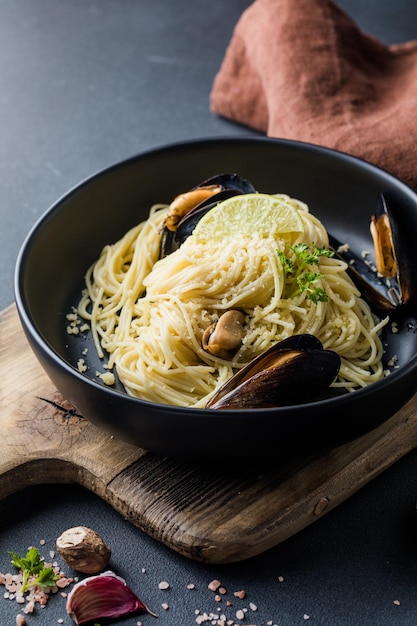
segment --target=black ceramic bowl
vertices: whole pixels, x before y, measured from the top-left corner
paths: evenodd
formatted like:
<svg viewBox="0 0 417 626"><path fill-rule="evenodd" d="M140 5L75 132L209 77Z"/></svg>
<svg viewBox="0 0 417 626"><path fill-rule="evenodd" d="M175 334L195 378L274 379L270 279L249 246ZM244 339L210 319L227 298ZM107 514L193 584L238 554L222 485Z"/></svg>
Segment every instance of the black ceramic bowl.
<svg viewBox="0 0 417 626"><path fill-rule="evenodd" d="M30 344L39 361L59 390L83 415L103 430L146 449L166 455L203 458L244 458L269 460L288 450L314 453L322 444L329 445L358 435L387 419L403 406L417 389L417 325L412 311L399 316L399 333L393 334L388 327L384 339L387 345L386 361L396 354L399 367L383 380L353 393L307 404L282 408L218 411L157 405L129 397L122 389L113 389L100 383L95 374L99 366L91 348L86 359L89 371L81 375L76 366L80 353L80 343L68 337L66 315L78 301L86 269L98 256L104 245L115 241L131 227L146 217L149 207L156 202L170 202L174 196L216 173L236 172L251 180L259 191L268 193L283 192L305 201L331 233L358 252L372 247L369 232L369 216L375 210L378 194L383 192L406 228L406 236L417 242L417 195L408 187L387 173L367 163L344 154L302 143L261 138L223 138L175 144L145 153L109 168L89 178L56 202L37 223L24 242L17 263L15 283L16 302L21 321Z"/></svg>

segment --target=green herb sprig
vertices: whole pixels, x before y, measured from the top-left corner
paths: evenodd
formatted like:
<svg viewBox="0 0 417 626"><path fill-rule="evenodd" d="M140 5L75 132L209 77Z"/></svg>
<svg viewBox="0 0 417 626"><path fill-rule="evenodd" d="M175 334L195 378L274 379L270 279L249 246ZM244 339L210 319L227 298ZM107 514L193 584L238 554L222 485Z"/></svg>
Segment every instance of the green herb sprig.
<svg viewBox="0 0 417 626"><path fill-rule="evenodd" d="M21 592L25 593L29 587L37 585L43 587L53 587L59 578L52 567L46 567L37 548L31 547L27 552L25 557L22 557L11 551L9 553L12 558L11 563L22 572L23 578Z"/></svg>
<svg viewBox="0 0 417 626"><path fill-rule="evenodd" d="M330 257L334 256L334 252L327 248L321 248L313 243L310 246L304 243L300 243L288 247L290 256L281 250L276 250L281 261L284 273L284 289L282 294L284 298L292 298L303 292L308 293L308 298L315 303L328 301L328 295L324 289L315 285L324 275L320 273L313 272L308 268L311 266L319 266L320 261L320 257Z"/></svg>

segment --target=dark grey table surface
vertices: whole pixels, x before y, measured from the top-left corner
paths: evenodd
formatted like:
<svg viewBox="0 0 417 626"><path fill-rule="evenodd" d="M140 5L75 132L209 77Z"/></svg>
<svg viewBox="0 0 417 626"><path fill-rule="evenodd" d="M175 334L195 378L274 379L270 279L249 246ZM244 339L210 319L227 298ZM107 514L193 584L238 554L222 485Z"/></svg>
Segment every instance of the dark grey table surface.
<svg viewBox="0 0 417 626"><path fill-rule="evenodd" d="M0 0L0 305L2 310L13 302L13 272L18 250L28 230L54 201L82 179L115 162L163 144L203 137L254 134L209 112L209 92L237 20L251 1L247 0ZM0 502L0 571L10 571L8 549L23 553L29 545L39 545L46 556L54 546L56 537L66 528L83 523L101 534L113 550L111 565L159 615L158 620L148 615L114 622L128 626L157 623L166 626L191 626L196 623L195 611L224 613L231 623L289 626L305 623L320 625L374 625L417 624L417 518L414 507L417 494L417 451L408 455L332 512L282 544L258 557L229 566L208 566L189 561L141 533L96 496L78 486L49 485L33 487ZM341 4L362 28L389 44L417 38L417 4L415 0L340 0ZM46 608L28 617L28 624L71 624L62 597L54 596ZM218 577L230 593L241 588L247 591L246 599L229 607L216 604L206 585ZM15 625L16 603L4 598L0 586L0 625ZM236 609L249 606L249 601L258 607L256 612L249 608L243 621L236 619ZM170 582L170 589L162 592L157 585L162 579ZM187 589L188 582L195 585L193 592Z"/></svg>

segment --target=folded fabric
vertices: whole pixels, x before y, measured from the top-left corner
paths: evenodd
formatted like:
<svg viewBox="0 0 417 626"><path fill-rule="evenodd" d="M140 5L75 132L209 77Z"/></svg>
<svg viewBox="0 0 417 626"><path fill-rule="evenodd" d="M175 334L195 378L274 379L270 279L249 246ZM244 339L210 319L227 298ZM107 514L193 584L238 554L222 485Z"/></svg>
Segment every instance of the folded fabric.
<svg viewBox="0 0 417 626"><path fill-rule="evenodd" d="M236 26L211 92L211 110L217 114L275 137L305 141L343 151L367 160L389 171L413 187L417 189L417 41L388 46L361 30L343 10L330 0L256 0L242 15Z"/></svg>

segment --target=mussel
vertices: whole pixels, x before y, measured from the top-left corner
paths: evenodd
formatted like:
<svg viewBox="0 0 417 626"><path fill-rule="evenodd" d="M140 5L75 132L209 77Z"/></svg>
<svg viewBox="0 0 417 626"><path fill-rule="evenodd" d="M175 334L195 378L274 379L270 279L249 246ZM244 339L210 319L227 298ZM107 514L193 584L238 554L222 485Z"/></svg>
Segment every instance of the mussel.
<svg viewBox="0 0 417 626"><path fill-rule="evenodd" d="M406 252L405 245L405 234L400 229L398 221L394 218L393 211L389 207L386 199L383 194L379 195L376 213L371 216L370 229L374 244L376 270L386 279L388 297L395 306L408 304L413 298L413 290L412 269L409 256Z"/></svg>
<svg viewBox="0 0 417 626"><path fill-rule="evenodd" d="M324 349L320 341L312 335L304 334L290 337L276 344L254 359L227 381L212 397L206 406L213 409L262 408L283 406L311 401L331 385L337 376L340 368L341 358L336 352Z"/></svg>
<svg viewBox="0 0 417 626"><path fill-rule="evenodd" d="M245 193L255 193L256 189L250 181L235 173L224 173L208 178L192 189L176 196L170 205L168 214L165 220L160 249L160 258L165 257L179 247L192 232L200 218L218 203L232 196Z"/></svg>
<svg viewBox="0 0 417 626"><path fill-rule="evenodd" d="M231 309L224 312L217 321L208 326L205 330L202 337L202 346L205 351L220 358L229 359L235 354L242 344L244 333L244 323L245 315L241 310Z"/></svg>
<svg viewBox="0 0 417 626"><path fill-rule="evenodd" d="M337 256L348 263L348 272L360 291L362 296L376 312L387 313L396 311L410 303L414 297L414 286L416 282L413 278L409 258L405 245L405 235L400 230L398 222L395 218L384 195L379 194L375 213L370 216L370 230L374 247L375 267L368 261L352 252L334 237L329 234L329 241Z"/></svg>

